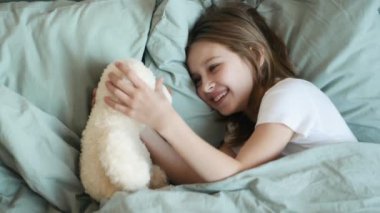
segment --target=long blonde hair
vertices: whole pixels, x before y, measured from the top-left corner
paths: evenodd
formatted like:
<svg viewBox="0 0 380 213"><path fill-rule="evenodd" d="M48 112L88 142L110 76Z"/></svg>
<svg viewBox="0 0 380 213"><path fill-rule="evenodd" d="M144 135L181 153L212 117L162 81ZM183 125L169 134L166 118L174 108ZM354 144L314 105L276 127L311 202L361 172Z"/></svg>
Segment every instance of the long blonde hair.
<svg viewBox="0 0 380 213"><path fill-rule="evenodd" d="M214 5L206 9L205 13L196 22L189 34L187 52L192 43L201 40L206 40L219 43L225 46L243 58L248 60L252 64L254 75L254 86L249 103L257 116L261 100L266 90L272 86L279 80L289 77L294 77L294 68L288 57L287 49L283 41L277 37L267 25L265 21L256 10L254 7L244 3L230 3L220 6ZM231 145L236 145L245 142L252 133L256 119L252 120L242 113L238 113L228 117L229 121L225 142ZM260 60L263 56L264 62L260 67Z"/></svg>

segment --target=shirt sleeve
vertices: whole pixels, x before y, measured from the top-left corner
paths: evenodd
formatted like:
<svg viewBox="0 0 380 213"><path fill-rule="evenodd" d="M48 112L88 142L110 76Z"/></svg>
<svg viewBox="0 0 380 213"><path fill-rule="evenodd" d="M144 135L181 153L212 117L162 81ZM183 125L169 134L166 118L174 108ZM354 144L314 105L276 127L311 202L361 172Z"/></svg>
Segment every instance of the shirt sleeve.
<svg viewBox="0 0 380 213"><path fill-rule="evenodd" d="M304 136L308 136L311 130L315 124L317 117L317 112L315 108L316 107L307 91L307 86L306 88L300 87L294 87L286 88L282 87L280 88L270 88L264 96L260 105L259 113L256 125L267 123L279 123L283 124L287 126L295 132Z"/></svg>

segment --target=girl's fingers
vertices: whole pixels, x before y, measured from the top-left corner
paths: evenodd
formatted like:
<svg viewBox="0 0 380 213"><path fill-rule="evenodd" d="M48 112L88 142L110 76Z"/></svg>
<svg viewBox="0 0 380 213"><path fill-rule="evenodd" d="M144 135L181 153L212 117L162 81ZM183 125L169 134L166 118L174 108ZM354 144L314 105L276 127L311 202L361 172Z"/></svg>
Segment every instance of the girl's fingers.
<svg viewBox="0 0 380 213"><path fill-rule="evenodd" d="M131 99L128 94L122 91L116 87L110 82L106 82L106 86L111 93L114 94L121 103L127 104L129 103Z"/></svg>
<svg viewBox="0 0 380 213"><path fill-rule="evenodd" d="M92 96L95 97L96 95L97 88L95 87L92 91Z"/></svg>
<svg viewBox="0 0 380 213"><path fill-rule="evenodd" d="M127 67L121 62L116 62L115 64L118 69L123 72L126 76L132 83L136 88L139 88L146 87L146 86L145 82L140 79L138 75L134 72L129 71Z"/></svg>
<svg viewBox="0 0 380 213"><path fill-rule="evenodd" d="M97 88L94 88L92 92L91 106L94 106L96 102L96 94Z"/></svg>
<svg viewBox="0 0 380 213"><path fill-rule="evenodd" d="M155 91L159 93L160 95L166 97L164 98L168 98L167 95L172 96L172 90L169 88L164 86L163 82L164 82L163 78L159 78L156 82Z"/></svg>
<svg viewBox="0 0 380 213"><path fill-rule="evenodd" d="M108 96L104 98L105 103L112 108L126 115L129 115L130 113L130 109L124 105Z"/></svg>
<svg viewBox="0 0 380 213"><path fill-rule="evenodd" d="M110 86L114 86L109 88L111 92L115 91L111 89L118 88L127 95L130 96L132 96L134 92L135 89L133 85L129 82L128 82L114 74L115 73L111 73L108 75L110 82Z"/></svg>

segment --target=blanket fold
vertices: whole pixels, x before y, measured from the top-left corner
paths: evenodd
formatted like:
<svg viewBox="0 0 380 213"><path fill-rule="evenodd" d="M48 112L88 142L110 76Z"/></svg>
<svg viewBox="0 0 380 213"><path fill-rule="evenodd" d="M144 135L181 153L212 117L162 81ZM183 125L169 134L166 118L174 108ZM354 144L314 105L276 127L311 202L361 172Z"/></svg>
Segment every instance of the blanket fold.
<svg viewBox="0 0 380 213"><path fill-rule="evenodd" d="M79 143L80 138L54 117L45 113L36 107L23 97L3 86L0 86L0 96L2 100L0 107L0 159L3 164L23 178L27 186L33 191L61 210L67 211L76 209L80 206L79 201L77 196L84 193L81 183L78 177L78 162L79 148L74 146Z"/></svg>

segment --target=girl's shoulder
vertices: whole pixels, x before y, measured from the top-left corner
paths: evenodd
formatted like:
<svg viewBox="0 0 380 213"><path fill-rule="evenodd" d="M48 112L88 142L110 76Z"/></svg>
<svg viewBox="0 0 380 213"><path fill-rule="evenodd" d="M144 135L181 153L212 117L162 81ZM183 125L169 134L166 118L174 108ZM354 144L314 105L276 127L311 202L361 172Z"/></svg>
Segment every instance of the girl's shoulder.
<svg viewBox="0 0 380 213"><path fill-rule="evenodd" d="M272 90L285 90L283 89L290 90L297 90L301 89L314 90L319 90L319 88L317 87L312 83L306 80L295 78L286 78L279 81L268 90L268 91Z"/></svg>
<svg viewBox="0 0 380 213"><path fill-rule="evenodd" d="M323 98L326 96L319 88L312 83L306 80L295 78L286 78L284 79L279 81L274 85L270 88L268 89L264 95L264 97L269 96L273 96L285 98L303 99L316 98L318 97Z"/></svg>

